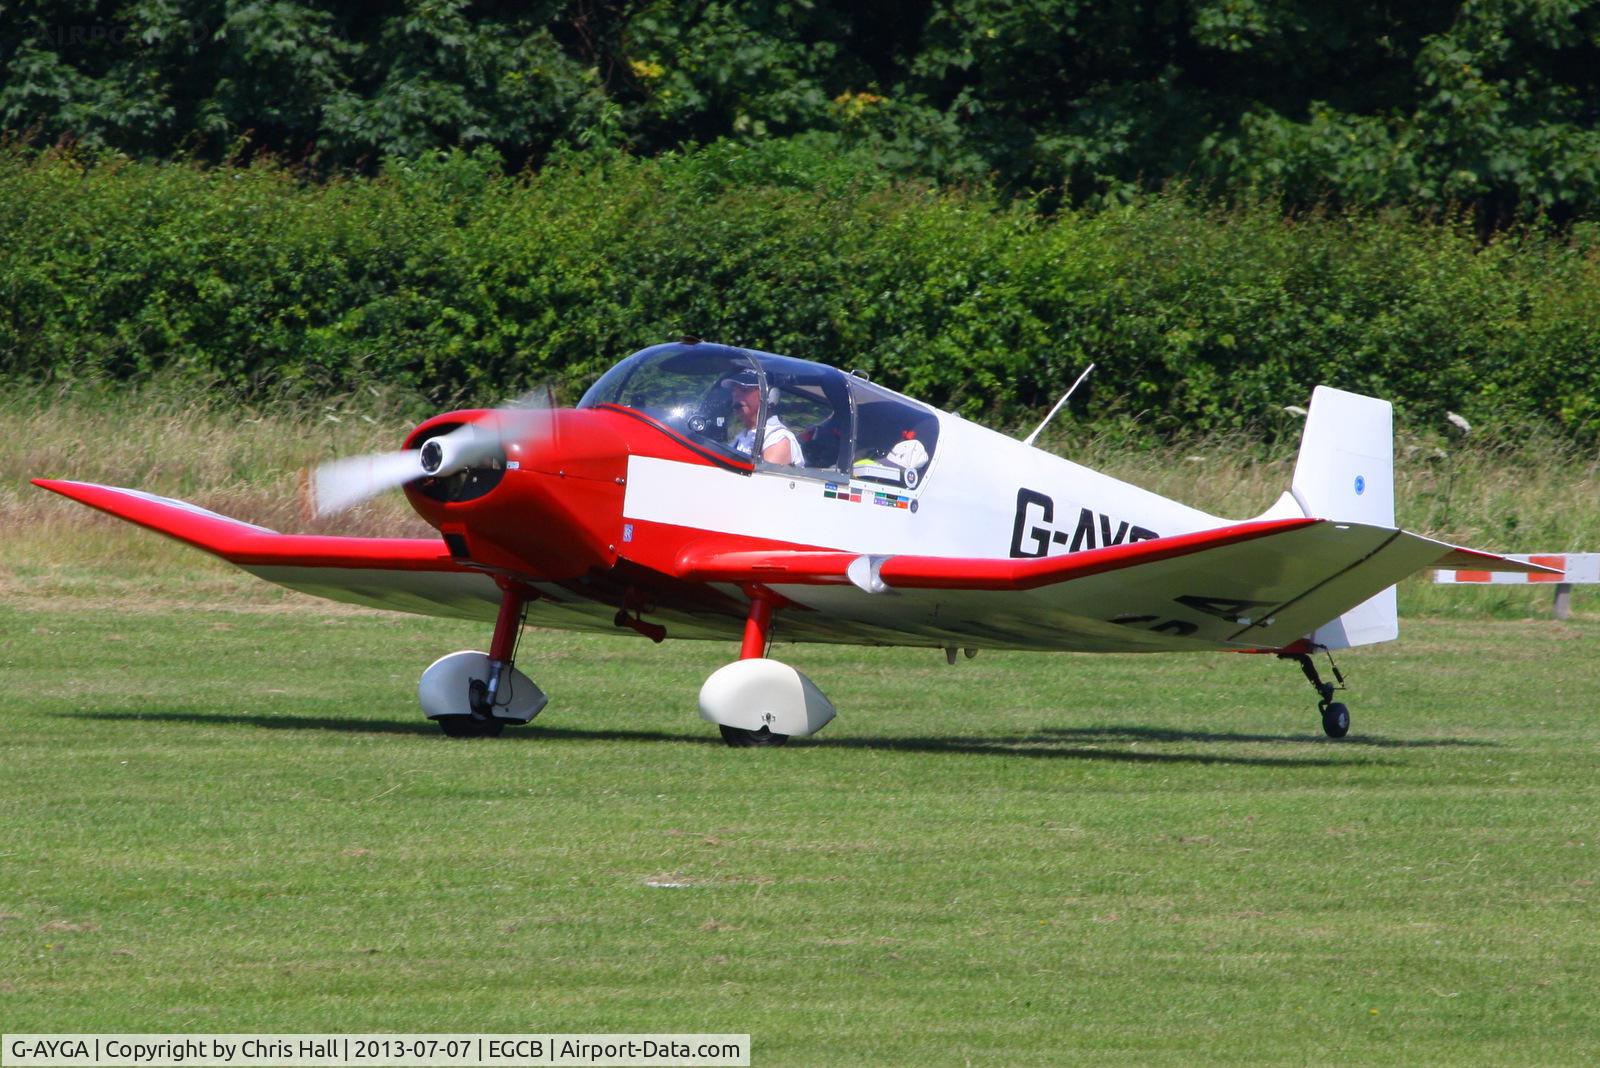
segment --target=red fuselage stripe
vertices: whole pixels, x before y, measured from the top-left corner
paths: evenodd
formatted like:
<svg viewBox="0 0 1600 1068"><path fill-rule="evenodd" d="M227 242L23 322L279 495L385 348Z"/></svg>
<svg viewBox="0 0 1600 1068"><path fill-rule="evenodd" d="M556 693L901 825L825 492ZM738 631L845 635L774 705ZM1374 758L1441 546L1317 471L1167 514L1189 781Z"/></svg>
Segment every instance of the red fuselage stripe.
<svg viewBox="0 0 1600 1068"><path fill-rule="evenodd" d="M878 576L890 586L903 589L1025 590L1301 529L1321 521L1313 519L1288 519L1240 524L1211 530L1047 558L1026 559L889 556L882 564ZM772 584L825 585L846 582L848 566L861 554L778 545L766 550L743 547L726 551L707 550L703 540L681 552L677 560L678 577L715 582L757 581Z"/></svg>

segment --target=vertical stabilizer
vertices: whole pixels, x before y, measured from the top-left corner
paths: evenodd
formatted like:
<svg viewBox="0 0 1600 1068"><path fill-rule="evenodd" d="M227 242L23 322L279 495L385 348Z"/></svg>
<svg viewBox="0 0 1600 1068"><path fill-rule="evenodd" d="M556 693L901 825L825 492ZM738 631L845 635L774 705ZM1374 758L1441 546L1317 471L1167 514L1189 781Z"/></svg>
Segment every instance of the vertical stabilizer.
<svg viewBox="0 0 1600 1068"><path fill-rule="evenodd" d="M1395 526L1392 407L1389 402L1318 385L1314 391L1290 491L1305 516L1391 528ZM1311 640L1332 650L1392 640L1399 635L1395 588L1390 587L1316 630Z"/></svg>

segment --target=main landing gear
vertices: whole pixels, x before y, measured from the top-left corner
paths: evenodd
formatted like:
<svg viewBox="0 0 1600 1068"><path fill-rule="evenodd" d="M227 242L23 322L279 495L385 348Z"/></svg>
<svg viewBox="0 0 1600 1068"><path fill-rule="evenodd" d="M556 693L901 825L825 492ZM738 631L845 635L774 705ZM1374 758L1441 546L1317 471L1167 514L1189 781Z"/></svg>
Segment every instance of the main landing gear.
<svg viewBox="0 0 1600 1068"><path fill-rule="evenodd" d="M513 667L513 659L528 597L515 586L505 587L489 652L461 651L440 658L423 673L418 686L419 700L427 717L437 722L446 735L455 739L499 736L507 725L525 724L541 712L549 699L527 676Z"/></svg>
<svg viewBox="0 0 1600 1068"><path fill-rule="evenodd" d="M775 747L785 745L791 736L785 734L772 733L769 726L765 725L758 730L753 731L748 729L719 724L719 730L724 741L729 747L737 748Z"/></svg>
<svg viewBox="0 0 1600 1068"><path fill-rule="evenodd" d="M1329 663L1337 681L1337 685L1322 680L1310 655L1303 652L1280 654L1280 658L1293 660L1298 663L1306 677L1318 694L1323 729L1330 738L1342 738L1347 735L1350 724L1349 710L1344 703L1331 700L1336 690L1344 688L1344 678L1330 658Z"/></svg>
<svg viewBox="0 0 1600 1068"><path fill-rule="evenodd" d="M731 747L768 747L786 744L790 736L807 736L824 727L835 716L835 708L808 678L790 666L765 657L773 613L781 599L759 586L747 591L751 598L739 660L711 674L699 693L700 716L718 725L724 741Z"/></svg>

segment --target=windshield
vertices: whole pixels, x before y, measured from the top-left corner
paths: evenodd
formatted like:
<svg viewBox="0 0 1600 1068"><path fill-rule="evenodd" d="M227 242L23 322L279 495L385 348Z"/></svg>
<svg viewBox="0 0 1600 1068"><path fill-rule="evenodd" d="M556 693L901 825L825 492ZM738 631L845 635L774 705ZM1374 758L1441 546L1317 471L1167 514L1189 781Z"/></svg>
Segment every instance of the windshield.
<svg viewBox="0 0 1600 1068"><path fill-rule="evenodd" d="M585 409L608 403L632 409L723 455L753 461L759 466L821 476L850 467L853 420L849 388L842 373L828 366L757 351L701 342L668 344L645 349L616 365L587 391L578 406Z"/></svg>
<svg viewBox="0 0 1600 1068"><path fill-rule="evenodd" d="M579 409L611 404L633 409L676 431L729 456L738 456L737 439L746 428L734 413L735 384L759 385L759 368L749 352L720 344L666 344L642 350L616 365L591 387L579 402Z"/></svg>

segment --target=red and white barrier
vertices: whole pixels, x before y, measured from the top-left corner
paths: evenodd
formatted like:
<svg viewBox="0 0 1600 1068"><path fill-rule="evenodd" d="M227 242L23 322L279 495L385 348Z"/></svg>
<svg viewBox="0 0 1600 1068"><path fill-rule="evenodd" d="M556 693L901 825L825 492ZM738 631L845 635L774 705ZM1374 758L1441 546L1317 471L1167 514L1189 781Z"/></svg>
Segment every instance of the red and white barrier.
<svg viewBox="0 0 1600 1068"><path fill-rule="evenodd" d="M1574 584L1600 584L1600 553L1566 553L1562 554L1504 554L1511 558L1562 570L1563 574L1539 573L1508 573L1471 570L1435 570L1434 581L1441 584L1518 584L1541 583L1554 584L1554 614L1557 619L1569 618L1571 589Z"/></svg>

